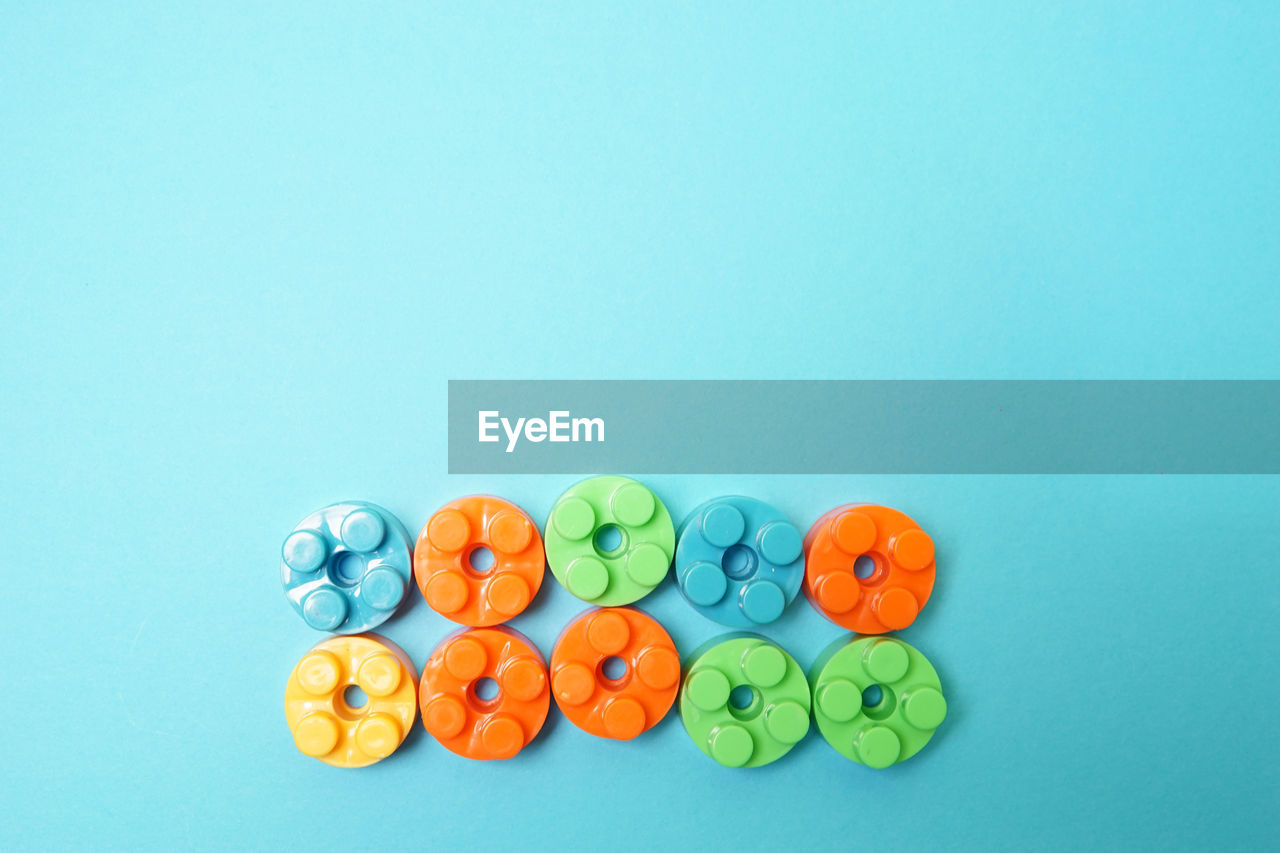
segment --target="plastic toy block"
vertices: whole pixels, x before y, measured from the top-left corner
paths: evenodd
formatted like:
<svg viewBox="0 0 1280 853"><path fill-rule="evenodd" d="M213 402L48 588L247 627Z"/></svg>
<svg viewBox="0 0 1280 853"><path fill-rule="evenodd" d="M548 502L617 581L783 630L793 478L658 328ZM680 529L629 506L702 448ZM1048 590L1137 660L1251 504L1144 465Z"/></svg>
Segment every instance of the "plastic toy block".
<svg viewBox="0 0 1280 853"><path fill-rule="evenodd" d="M460 756L480 760L510 759L520 752L542 729L550 704L546 663L538 649L524 636L505 626L463 629L450 635L437 646L424 666L419 696L424 727L445 747ZM486 680L495 691L493 696L484 696Z"/></svg>
<svg viewBox="0 0 1280 853"><path fill-rule="evenodd" d="M663 627L650 616L629 607L594 609L579 616L563 630L553 650L550 669L553 696L564 715L579 728L597 737L627 740L636 737L658 723L671 708L680 685L680 662L676 647ZM620 671L611 671L611 663L620 666Z"/></svg>
<svg viewBox="0 0 1280 853"><path fill-rule="evenodd" d="M929 599L935 580L934 543L907 514L883 506L851 504L830 510L811 526L804 541L806 563L804 587L807 599L827 618L846 629L865 634L878 634L909 627Z"/></svg>
<svg viewBox="0 0 1280 853"><path fill-rule="evenodd" d="M545 536L548 563L557 580L576 597L602 607L630 604L651 592L666 575L674 553L675 537L670 513L652 491L634 480L616 476L601 476L576 483L559 498L549 515Z"/></svg>
<svg viewBox="0 0 1280 853"><path fill-rule="evenodd" d="M855 639L841 638L826 649L811 670L815 718L821 735L843 756L873 768L885 768L914 756L928 743L946 715L947 706L936 671L924 655L910 645L895 638L873 636Z"/></svg>
<svg viewBox="0 0 1280 853"><path fill-rule="evenodd" d="M675 574L678 586L685 599L708 618L733 627L749 627L775 621L799 593L804 574L802 535L781 513L766 503L748 497L728 496L707 501L692 511L681 525L675 559Z"/></svg>
<svg viewBox="0 0 1280 853"><path fill-rule="evenodd" d="M439 509L422 528L414 552L414 576L419 588L432 609L451 620L466 625L480 627L501 623L521 613L536 595L543 581L545 562L542 539L532 518L516 505L496 497L480 495L456 499ZM486 547L494 557L492 567L474 568L470 559L475 551Z"/></svg>
<svg viewBox="0 0 1280 853"><path fill-rule="evenodd" d="M680 712L687 733L703 752L725 767L759 767L773 762L787 754L809 731L810 691L804 672L790 654L761 636L737 634L712 640L694 652L680 693Z"/></svg>
<svg viewBox="0 0 1280 853"><path fill-rule="evenodd" d="M370 765L392 754L406 737L416 717L416 672L409 658L398 646L375 634L327 638L307 652L292 671L285 690L285 718L299 751L332 766L352 768ZM360 688L368 699L363 705L350 704L348 689L354 686Z"/></svg>
<svg viewBox="0 0 1280 853"><path fill-rule="evenodd" d="M286 537L282 549L281 578L287 598L306 623L317 630L348 634L370 630L385 621L404 599L411 573L411 539L402 524L388 511L371 503L351 501L332 505L309 515Z"/></svg>

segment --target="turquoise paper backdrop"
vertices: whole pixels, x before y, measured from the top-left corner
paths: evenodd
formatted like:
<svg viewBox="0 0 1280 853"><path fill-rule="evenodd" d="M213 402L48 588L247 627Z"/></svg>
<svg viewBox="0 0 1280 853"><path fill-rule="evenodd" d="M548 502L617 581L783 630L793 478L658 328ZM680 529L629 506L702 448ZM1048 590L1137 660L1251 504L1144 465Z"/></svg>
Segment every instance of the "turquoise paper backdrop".
<svg viewBox="0 0 1280 853"><path fill-rule="evenodd" d="M320 637L293 614L278 585L279 543L305 514L339 499L373 500L416 531L440 503L475 490L522 504L540 522L572 477L446 475L447 378L1263 378L1280 377L1280 109L1280 8L1270 3L1028 2L783 4L5 3L0 20L0 519L4 555L0 848L797 850L1260 848L1280 838L1278 720L1280 479L1263 477L646 476L677 518L708 497L737 492L772 502L803 528L840 501L870 500L907 510L937 539L936 597L903 637L929 655L947 688L951 714L924 753L884 773L850 764L813 734L785 759L760 771L729 772L703 757L673 716L634 743L594 740L553 712L542 737L510 764L467 763L417 729L393 758L360 772L335 771L296 752L283 722L283 686L292 665ZM687 651L723 630L693 611L669 582L642 603ZM799 600L770 633L806 666L840 632ZM411 591L411 604L383 627L419 664L451 626ZM549 577L530 611L514 622L546 651L580 605Z"/></svg>

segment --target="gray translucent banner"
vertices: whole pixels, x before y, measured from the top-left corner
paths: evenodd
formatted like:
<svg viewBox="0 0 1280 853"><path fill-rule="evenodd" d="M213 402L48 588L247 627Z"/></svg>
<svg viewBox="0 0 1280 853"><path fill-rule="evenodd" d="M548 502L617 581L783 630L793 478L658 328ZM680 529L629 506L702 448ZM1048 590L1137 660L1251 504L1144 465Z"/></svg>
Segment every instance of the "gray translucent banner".
<svg viewBox="0 0 1280 853"><path fill-rule="evenodd" d="M449 381L448 449L450 473L625 473L1104 474L1280 474L1280 381L563 381Z"/></svg>

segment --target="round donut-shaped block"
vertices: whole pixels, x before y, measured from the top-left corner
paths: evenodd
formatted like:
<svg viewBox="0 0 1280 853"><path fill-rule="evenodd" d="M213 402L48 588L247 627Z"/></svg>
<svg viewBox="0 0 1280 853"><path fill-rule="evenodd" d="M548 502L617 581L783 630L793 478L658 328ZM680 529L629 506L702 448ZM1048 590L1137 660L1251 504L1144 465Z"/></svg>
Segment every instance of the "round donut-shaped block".
<svg viewBox="0 0 1280 853"><path fill-rule="evenodd" d="M879 634L908 627L929 599L935 580L934 542L908 515L884 506L850 504L835 508L816 521L805 536L805 594L816 609L836 624L861 634Z"/></svg>
<svg viewBox="0 0 1280 853"><path fill-rule="evenodd" d="M424 666L419 695L424 727L446 748L463 757L480 760L512 759L541 731L550 703L546 663L540 652L526 637L505 626L463 629L448 636L435 649ZM493 681L494 695L486 695L485 681Z"/></svg>
<svg viewBox="0 0 1280 853"><path fill-rule="evenodd" d="M847 758L873 768L882 769L912 757L928 743L946 715L947 706L936 671L926 657L910 645L895 638L873 636L854 639L841 638L826 649L811 670L814 710L818 729L830 745Z"/></svg>
<svg viewBox="0 0 1280 853"><path fill-rule="evenodd" d="M441 507L422 528L414 552L414 577L419 588L432 609L451 620L469 626L482 627L502 623L522 613L537 593L543 580L545 561L542 539L532 518L516 505L497 497L479 495L460 498ZM494 557L491 568L475 569L470 561L475 550L486 547Z"/></svg>
<svg viewBox="0 0 1280 853"><path fill-rule="evenodd" d="M666 575L675 550L675 533L669 511L651 490L635 480L616 476L602 476L580 481L558 498L548 518L545 537L548 563L557 580L572 594L585 601L601 606L617 606L631 603L650 593Z"/></svg>
<svg viewBox="0 0 1280 853"><path fill-rule="evenodd" d="M391 755L407 737L416 715L416 672L409 658L398 646L375 634L331 637L319 643L304 655L291 673L285 689L285 718L298 750L331 766L352 768L370 765ZM363 704L351 705L349 688L360 688L367 698Z"/></svg>
<svg viewBox="0 0 1280 853"><path fill-rule="evenodd" d="M678 587L686 600L705 616L728 626L744 628L774 622L797 595L804 578L803 541L799 530L771 505L748 497L728 496L709 500L693 510L681 525L675 557L675 575Z"/></svg>
<svg viewBox="0 0 1280 853"><path fill-rule="evenodd" d="M410 579L412 565L410 536L400 522L386 510L371 503L353 501L330 505L309 515L286 537L282 549L281 577L286 597L307 624L318 630L349 634L370 630L385 621L403 601Z"/></svg>
<svg viewBox="0 0 1280 853"><path fill-rule="evenodd" d="M680 693L680 710L685 729L696 745L707 755L725 767L759 767L773 762L787 754L809 731L810 693L807 678L797 662L776 644L756 635L739 634L711 641L693 653Z"/></svg>
<svg viewBox="0 0 1280 853"><path fill-rule="evenodd" d="M662 719L672 706L679 687L681 669L677 649L664 628L650 616L629 607L616 607L588 611L575 619L562 632L552 652L550 672L553 696L562 712L575 726L597 737L628 740L642 734Z"/></svg>

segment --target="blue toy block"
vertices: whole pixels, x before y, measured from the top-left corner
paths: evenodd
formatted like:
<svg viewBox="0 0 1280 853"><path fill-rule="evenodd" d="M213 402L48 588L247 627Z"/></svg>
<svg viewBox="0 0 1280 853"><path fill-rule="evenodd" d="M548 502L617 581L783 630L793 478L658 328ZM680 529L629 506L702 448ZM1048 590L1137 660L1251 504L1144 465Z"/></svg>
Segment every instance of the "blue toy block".
<svg viewBox="0 0 1280 853"><path fill-rule="evenodd" d="M804 577L803 540L800 531L772 506L749 497L726 496L709 500L693 510L681 525L675 557L676 582L685 599L706 616L722 624L734 627L749 627L774 622L797 595Z"/></svg>
<svg viewBox="0 0 1280 853"><path fill-rule="evenodd" d="M307 624L318 630L350 635L372 629L386 620L405 598L412 572L411 538L404 527L389 511L368 502L350 501L328 506L309 515L286 537L282 549L281 578L287 599Z"/></svg>

